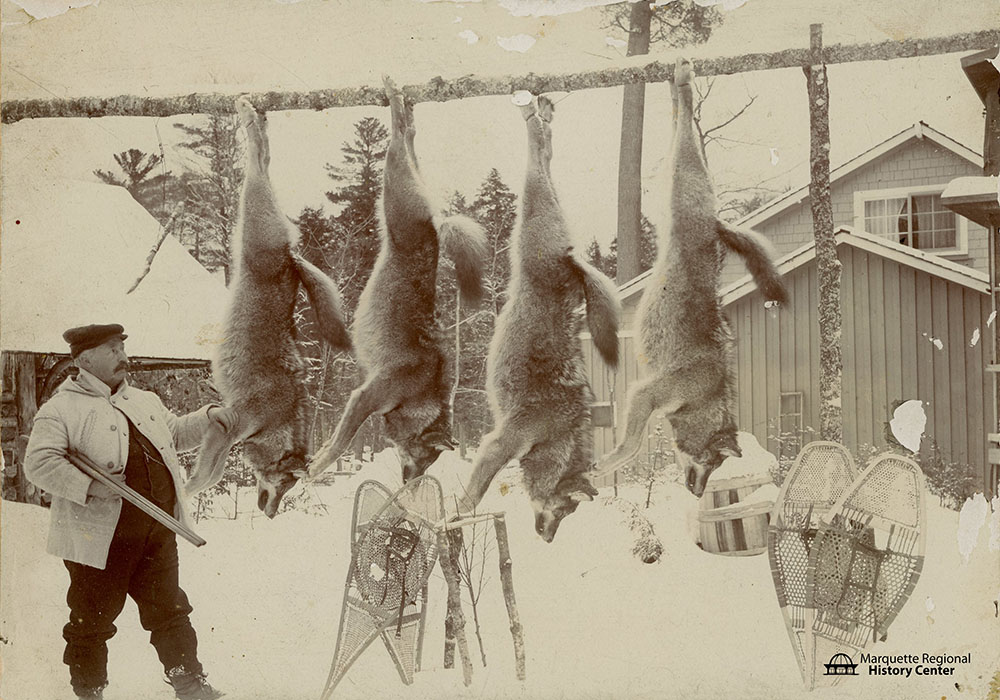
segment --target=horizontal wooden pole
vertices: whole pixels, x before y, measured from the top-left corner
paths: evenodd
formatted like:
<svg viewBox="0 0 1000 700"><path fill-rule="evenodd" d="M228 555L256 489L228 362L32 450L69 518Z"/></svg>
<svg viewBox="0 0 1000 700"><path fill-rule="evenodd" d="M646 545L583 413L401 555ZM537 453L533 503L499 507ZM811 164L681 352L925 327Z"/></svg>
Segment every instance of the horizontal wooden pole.
<svg viewBox="0 0 1000 700"><path fill-rule="evenodd" d="M502 519L504 514L492 513L485 513L464 518L448 522L444 522L437 527L444 531L451 531L482 522L498 518Z"/></svg>
<svg viewBox="0 0 1000 700"><path fill-rule="evenodd" d="M508 95L521 89L535 93L575 91L616 86L640 82L654 83L672 80L673 65L657 61L644 64L573 73L485 77L468 76L449 81L439 77L421 85L407 86L405 90L415 102L440 102L475 97ZM11 100L2 102L2 122L8 124L31 118L126 116L141 117L165 117L184 114L233 113L236 93L197 93L182 96L146 97L131 95L34 100ZM833 45L823 49L823 61L828 64L889 60L988 49L1000 44L1000 30L993 29L931 38L848 45ZM381 85L302 92L276 91L249 94L256 108L266 111L313 110L359 106L387 106L383 89ZM694 60L695 72L701 76L714 76L804 66L811 64L811 53L807 47L774 52Z"/></svg>

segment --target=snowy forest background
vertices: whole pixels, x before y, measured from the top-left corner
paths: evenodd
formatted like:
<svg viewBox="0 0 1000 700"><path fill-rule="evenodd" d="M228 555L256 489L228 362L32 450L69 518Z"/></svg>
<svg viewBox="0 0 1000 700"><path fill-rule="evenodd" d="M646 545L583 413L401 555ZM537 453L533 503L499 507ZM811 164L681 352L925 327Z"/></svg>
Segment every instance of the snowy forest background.
<svg viewBox="0 0 1000 700"><path fill-rule="evenodd" d="M234 115L221 113L178 119L167 127L175 132L163 138L157 126L159 154L132 147L109 155L106 167L92 169L101 182L123 187L208 270L230 282L230 243L236 227L243 174L244 136ZM509 278L508 244L517 219L519 183L507 183L497 167L491 167L477 185L438 194L445 213L470 215L484 226L488 239L484 302L477 308L459 308L451 262L442 257L438 283L439 322L449 340L447 345L454 383L453 431L463 457L493 427L485 390L487 351ZM299 251L333 279L341 291L349 323L379 251L378 210L383 165L389 134L383 119L365 115L354 122L351 136L340 145L339 159L324 166L329 180L325 198L287 212L289 224L299 230ZM621 285L651 267L656 257L658 211L648 217L641 207L642 99L637 102L626 85L621 122L617 235L604 237L605 247L592 234L584 252L591 263ZM697 80L695 120L705 156L715 176L721 217L734 221L787 190L787 182L771 176L752 182L717 165L728 165L740 149L761 149L766 142L749 142L729 126L751 113L758 96L750 92L721 110L711 108L715 79ZM647 53L651 44L679 48L705 42L725 18L720 10L690 2L674 2L637 17L635 4L623 3L602 8L599 19L628 55ZM361 379L353 356L326 352L314 329L311 313L300 307L297 320L308 369L308 388L312 403L311 438L313 450L333 431L351 391ZM208 369L135 373L133 382L157 391L175 411L188 411L214 397ZM975 477L968 465L953 464L935 448L920 457L923 469L942 504L957 508L974 490ZM238 516L241 488L253 487L253 476L241 462L238 449L233 451L225 479L198 500L198 511L212 511L212 499L228 502L223 508ZM656 453L643 455L621 474L624 479L643 482L650 492L653 482L667 479L672 456L662 440ZM367 420L353 443L355 463L368 460L386 446L380 416ZM799 441L774 425L771 431L778 444ZM421 109L417 110L417 152L420 157ZM173 144L168 170L163 141ZM620 266L619 237L628 243ZM787 469L790 460L783 458L779 470ZM869 454L858 454L859 463L865 463Z"/></svg>
<svg viewBox="0 0 1000 700"><path fill-rule="evenodd" d="M230 281L230 243L236 228L243 175L244 135L234 114L210 114L171 123L181 138L175 148L183 153L180 168L166 170L162 142L159 154L132 148L112 154L115 167L92 171L104 183L123 187L206 268ZM460 442L463 457L493 427L485 390L487 352L497 318L503 306L510 272L508 247L519 209L517 186L504 181L497 168L490 168L474 191L453 190L441 203L446 213L468 215L484 226L488 241L484 300L477 309L459 308L451 261L442 257L439 270L438 319L448 338L449 367L456 369L453 436ZM366 116L354 122L352 136L340 146L340 161L325 164L330 181L325 200L285 214L300 234L300 253L332 278L340 288L349 324L379 251L378 206L389 131L381 118ZM333 431L351 391L361 383L353 356L325 352L313 325L311 313L300 307L297 319L309 374L308 385L313 410L311 437L313 450ZM717 9L692 3L674 3L653 9L646 21L647 42L681 46L705 41L724 17ZM619 271L617 235L604 248L594 236L584 252L591 263L620 284L651 267L656 257L656 227L642 212L632 268ZM192 410L211 393L206 372L149 372L134 382L160 392L175 411ZM757 98L748 94L743 105L715 123L705 123L701 108L711 97L714 79L697 81L696 123L706 158L740 144L727 139L725 129L744 114ZM718 192L722 216L733 221L782 192L764 182L749 186L723 185ZM253 477L234 450L225 479L199 501L199 511L214 497L226 494L237 505L239 488L253 486ZM354 441L355 460L362 461L385 447L380 416L370 417ZM629 38L630 3L607 6L600 15L608 31ZM642 147L633 127L623 118L622 149ZM637 169L633 190L641 188ZM629 46L629 52L644 53L641 47ZM418 113L418 158L420 121Z"/></svg>
<svg viewBox="0 0 1000 700"><path fill-rule="evenodd" d="M624 482L566 521L555 544L542 543L532 528L533 513L516 468L501 472L481 508L506 512L528 660L528 683L516 682L494 547L484 528L468 534L463 592L476 682L463 692L458 672L442 667L444 581L433 575L423 667L412 687L402 687L382 650L366 652L337 691L341 697L663 697L670 694L700 697L798 698L804 691L776 602L767 556L725 557L707 553L696 545L698 501L675 478L667 438L620 475ZM241 699L291 700L316 697L329 668L351 553L348 538L354 491L366 478L397 486L400 469L375 417L360 430L347 472L365 466L353 479L327 474L287 494L280 517L268 521L256 509L254 475L233 448L224 480L193 503L207 547L179 547L185 588L191 594L202 653L214 685ZM5 148L5 176L64 172L123 187L206 268L229 283L229 245L236 228L244 158L242 129L230 114L155 119L114 117L54 120L53 135L28 119L3 133L22 148L20 162ZM273 89L206 60L206 45L263 74L258 54L310 87L374 82L388 64L399 83L426 79L441 61L477 71L444 41L428 42L435 57L415 66L402 62L413 27L393 25L382 3L354 3L353 23L322 25L315 18L336 3L300 3L301 24L274 24L292 4L208 3L172 0L135 11L184 56L178 65L155 51L159 36L136 35L129 70L142 77L132 91ZM974 486L967 469L934 452L918 456L929 487L927 560L917 588L878 653L972 653L972 661L947 678L866 677L811 693L815 699L980 696L997 693L997 518L981 495L957 512ZM505 152L504 125L468 122L493 107L486 99L417 105L417 151L430 178L443 172L449 189L435 189L443 210L473 216L490 237L485 300L478 308L458 308L450 261L441 260L438 310L456 375L455 434L463 449L443 454L432 469L447 491L458 491L481 436L493 426L484 389L486 355L509 276L508 245L517 219L523 165ZM271 113L274 178L304 256L331 276L341 290L349 322L379 249L377 210L387 135L385 118L344 109L335 128L314 113ZM711 80L699 80L699 129L724 219L734 220L779 195L808 164L803 145L753 132L762 124L805 137L805 90L769 97L780 76L761 74L725 78L713 94ZM66 574L60 560L45 554L46 510L5 500L2 509L1 692L5 698L62 697L68 690L61 659ZM558 152L579 152L556 177L587 224L595 208L615 218L612 191L593 189L583 171L591 167L611 182L618 175L607 147L583 149L584 140L610 132L635 193L658 175L641 171L629 153L642 152L643 129L628 120L629 98L600 113L611 91L594 89L559 106ZM942 80L945 58L891 62L866 76L867 67L840 66L833 80L850 87L852 98L833 100L834 163L914 120L911 77L922 65L921 90ZM739 15L685 0L657 6L646 32L630 32L629 4L539 24L538 53L556 41L560 23L584 22L597 31L592 59L643 53L643 43L686 48L740 25ZM657 201L648 196L634 211L634 236L601 222L573 227L589 260L621 284L650 266L656 250ZM350 354L325 354L304 305L297 318L309 373L313 449L331 433L360 377ZM109 700L168 697L145 633L128 609L111 647ZM158 393L171 410L182 414L217 398L207 369L133 371L130 382ZM959 135L982 134L977 98L963 81L940 106L921 92L921 119L952 124ZM832 42L860 42L868 25L884 28L889 6L833 1L825 11L851 6L840 25L825 17ZM646 153L666 154L669 114L665 86L649 85L646 95ZM447 13L448 39L470 53L495 48L454 38L477 18L493 32L522 31L522 25L491 23L488 5L463 10L466 22L455 27L452 8L430 2L419 14ZM544 63L537 53L505 55L496 65L512 72L567 71L559 56L583 63L583 51L562 48ZM774 26L752 32L744 23L739 45L715 49L716 55L793 46ZM659 539L663 560L652 566L635 554L638 521ZM928 3L899 13L928 22L916 35L951 31ZM821 7L760 0L748 12L766 12L772 4L790 18L814 17ZM461 147L441 158L420 140L444 128ZM90 55L76 70L109 76L115 90L127 89L114 68ZM185 75L186 59L208 83L172 88L157 70ZM181 31L148 19L167 4L183 19ZM484 160L455 156L478 139L495 142ZM301 59L319 45L323 64L332 53L341 63L330 73ZM253 41L272 26L290 29L279 48ZM57 92L98 93L72 76ZM326 180L326 190L302 185L308 176ZM336 32L359 33L364 51ZM862 466L871 455L863 444L854 458ZM92 53L113 54L115 47L101 43ZM357 31L367 21L378 31Z"/></svg>

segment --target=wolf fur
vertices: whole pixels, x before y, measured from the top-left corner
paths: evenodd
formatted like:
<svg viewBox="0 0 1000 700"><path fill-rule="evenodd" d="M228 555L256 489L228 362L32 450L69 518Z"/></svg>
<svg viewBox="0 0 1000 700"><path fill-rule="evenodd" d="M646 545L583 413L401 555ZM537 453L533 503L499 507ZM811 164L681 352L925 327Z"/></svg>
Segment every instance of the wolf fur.
<svg viewBox="0 0 1000 700"><path fill-rule="evenodd" d="M444 449L453 449L450 408L451 388L446 369L445 338L435 318L437 269L440 248L454 261L462 299L477 303L482 295L481 278L486 246L484 229L468 217L437 217L418 169L413 142L415 134L412 104L388 78L383 79L391 111L391 137L386 156L381 204L381 248L371 276L360 297L352 333L358 361L366 379L352 394L333 434L314 456L308 470L311 477L317 476L345 451L363 422L373 413L384 416L387 436L397 448L405 481L423 474Z"/></svg>
<svg viewBox="0 0 1000 700"><path fill-rule="evenodd" d="M624 436L621 442L597 464L597 474L601 477L621 467L639 451L650 414L661 409L672 425L678 461L685 473L687 488L700 497L710 473L728 456L740 454L732 408L734 400L734 378L732 374L733 337L718 298L719 278L726 248L741 255L766 299L785 303L788 297L780 275L774 266L769 242L757 233L729 225L716 217L714 191L693 124L693 73L690 62L678 58L674 77L675 125L670 223L639 308L641 341L650 376L630 390Z"/></svg>
<svg viewBox="0 0 1000 700"><path fill-rule="evenodd" d="M569 232L550 175L552 103L543 95L522 108L527 123L529 156L520 223L511 245L512 275L508 288L508 299L499 317L487 358L487 388L496 428L484 438L459 510L467 513L479 503L497 472L514 458L520 461L524 482L535 511L535 530L546 542L551 542L563 518L575 511L579 503L598 494L585 473L591 466L590 406L594 400L587 379L579 334L582 324L576 309L585 301L587 323L603 360L614 368L618 359L617 331L620 308L613 283L571 251Z"/></svg>
<svg viewBox="0 0 1000 700"><path fill-rule="evenodd" d="M190 495L215 485L222 476L230 447L242 440L245 456L254 468L258 483L258 506L269 517L276 515L280 499L305 471L307 440L305 369L297 346L293 310L300 285L305 291L315 313L319 332L332 347L346 351L352 345L341 312L339 292L328 276L295 253L293 231L278 208L268 175L269 153L265 116L256 112L247 98L238 98L235 109L247 133L247 157L238 223L232 251L233 275L224 325L224 337L212 366L215 384L226 404L237 408L239 426L227 433L214 426L205 435L187 490Z"/></svg>

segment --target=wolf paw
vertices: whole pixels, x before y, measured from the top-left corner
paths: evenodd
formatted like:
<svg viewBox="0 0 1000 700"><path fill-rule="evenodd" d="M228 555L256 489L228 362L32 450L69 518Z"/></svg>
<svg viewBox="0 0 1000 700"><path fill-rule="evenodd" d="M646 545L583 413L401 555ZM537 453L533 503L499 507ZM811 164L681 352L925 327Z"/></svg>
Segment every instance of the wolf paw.
<svg viewBox="0 0 1000 700"><path fill-rule="evenodd" d="M526 91L519 91L512 96L512 100L520 109L526 122L536 115L540 121L548 123L552 121L552 117L554 112L554 105L550 99L543 95L536 96Z"/></svg>
<svg viewBox="0 0 1000 700"><path fill-rule="evenodd" d="M676 60L674 74L674 86L679 87L690 84L694 78L694 73L692 63L687 59L679 56Z"/></svg>
<svg viewBox="0 0 1000 700"><path fill-rule="evenodd" d="M408 100L403 92L388 75L383 75L383 83L386 96L391 110L392 126L395 131L401 134L405 134L412 123L413 107L412 102Z"/></svg>
<svg viewBox="0 0 1000 700"><path fill-rule="evenodd" d="M235 103L235 107L241 126L248 131L252 127L257 125L258 113L250 101L248 96L244 95L236 99Z"/></svg>
<svg viewBox="0 0 1000 700"><path fill-rule="evenodd" d="M259 170L266 172L269 161L269 155L265 129L265 115L257 111L247 96L243 95L234 102L238 118L247 135L249 163L256 161Z"/></svg>
<svg viewBox="0 0 1000 700"><path fill-rule="evenodd" d="M387 99L392 100L395 95L399 94L399 90L394 81L389 75L383 75L382 80Z"/></svg>
<svg viewBox="0 0 1000 700"><path fill-rule="evenodd" d="M322 462L318 462L314 459L306 465L305 472L301 478L306 483L314 482L327 468L330 464L324 460Z"/></svg>
<svg viewBox="0 0 1000 700"><path fill-rule="evenodd" d="M540 95L537 100L538 104L538 115L541 120L545 122L551 122L554 114L554 104L551 99L544 95Z"/></svg>

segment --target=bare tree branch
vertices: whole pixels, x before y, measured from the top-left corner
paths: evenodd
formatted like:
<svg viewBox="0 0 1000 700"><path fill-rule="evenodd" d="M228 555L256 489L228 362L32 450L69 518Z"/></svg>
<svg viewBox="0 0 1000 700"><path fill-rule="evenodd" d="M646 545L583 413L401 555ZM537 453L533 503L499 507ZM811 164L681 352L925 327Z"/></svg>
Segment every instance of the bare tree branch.
<svg viewBox="0 0 1000 700"><path fill-rule="evenodd" d="M128 290L127 294L132 293L139 285L147 275L151 269L152 263L163 242L169 233L176 220L183 210L183 205L178 205L168 221L161 228L160 234L157 240L154 244L147 257L144 268L137 279Z"/></svg>
<svg viewBox="0 0 1000 700"><path fill-rule="evenodd" d="M730 124L741 116L754 102L757 96L753 94L745 105L730 117L719 124L704 130L703 135L705 137L711 138L710 135L714 132L718 131Z"/></svg>

